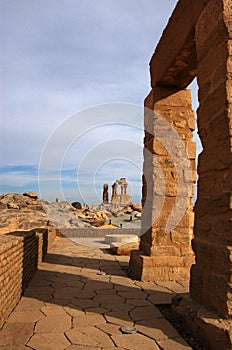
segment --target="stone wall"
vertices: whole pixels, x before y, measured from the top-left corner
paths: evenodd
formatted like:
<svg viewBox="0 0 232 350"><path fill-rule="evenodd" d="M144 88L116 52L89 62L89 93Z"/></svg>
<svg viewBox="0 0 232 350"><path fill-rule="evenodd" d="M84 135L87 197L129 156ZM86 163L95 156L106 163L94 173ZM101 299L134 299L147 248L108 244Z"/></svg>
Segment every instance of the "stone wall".
<svg viewBox="0 0 232 350"><path fill-rule="evenodd" d="M202 143L203 149L198 159L198 175L197 198L194 210L194 236L191 244L196 258L190 272L190 297L183 296L173 302L173 308L181 317L188 331L193 332L204 344L206 350L227 350L232 348L232 242L231 238L232 226L232 100L232 11L231 0L179 0L150 61L151 83L152 90L145 101L145 107L154 112L153 120L157 119L158 114L178 128L189 124L189 131L184 127L181 137L186 147L190 163L194 160L194 146L189 133L192 129L191 110L187 100L182 98L187 94L187 87L195 77L197 77L199 106L197 113L198 132ZM193 214L190 205L183 217L184 223L180 222L175 229L177 235L164 235L162 230L166 212L170 212L170 208L164 204L164 212L159 225L153 224L159 201L157 197L160 186L157 180L159 173L156 160L156 154L164 157L165 182L169 185L166 198L175 195L171 177L173 172L169 157L159 143L154 144L155 124L150 123L149 133L145 133L144 145L151 153L144 152L143 204L145 209L146 202L150 203L142 214L142 228L145 218L150 227L141 238L140 252L132 252L130 262L131 267L141 279L160 280L164 276L169 280L174 277L170 273L177 264L183 269L186 264L185 256L181 256L182 262L178 257L178 251L173 247L187 248L188 256L188 228L191 235ZM163 89L167 95L157 99ZM179 279L179 269L175 269L177 279ZM179 100L179 112L176 104L175 99ZM183 227L186 231L180 236ZM181 247L181 236L184 240ZM190 260L186 261L188 268Z"/></svg>
<svg viewBox="0 0 232 350"><path fill-rule="evenodd" d="M54 242L56 234L56 230L52 228L50 229L37 229L30 231L13 232L0 236L0 329L11 312L17 304L41 261L42 261L48 249Z"/></svg>

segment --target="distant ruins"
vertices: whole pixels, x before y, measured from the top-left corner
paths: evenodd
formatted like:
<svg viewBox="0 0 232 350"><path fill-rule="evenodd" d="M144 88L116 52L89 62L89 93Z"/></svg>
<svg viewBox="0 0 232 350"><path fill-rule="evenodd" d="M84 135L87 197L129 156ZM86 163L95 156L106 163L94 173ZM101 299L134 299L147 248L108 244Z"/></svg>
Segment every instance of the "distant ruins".
<svg viewBox="0 0 232 350"><path fill-rule="evenodd" d="M111 204L123 205L127 205L130 201L131 197L128 193L128 184L126 180L126 178L122 178L119 180L117 180L113 183L112 188ZM104 184L103 187L103 203L106 204L109 202L108 188L108 184ZM118 187L120 187L120 194L118 191Z"/></svg>

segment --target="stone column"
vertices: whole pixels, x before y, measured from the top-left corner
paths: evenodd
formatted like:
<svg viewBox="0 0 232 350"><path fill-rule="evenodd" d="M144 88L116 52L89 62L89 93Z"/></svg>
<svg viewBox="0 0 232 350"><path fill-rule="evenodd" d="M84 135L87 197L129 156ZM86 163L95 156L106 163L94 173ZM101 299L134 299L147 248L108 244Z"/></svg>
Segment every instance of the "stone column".
<svg viewBox="0 0 232 350"><path fill-rule="evenodd" d="M109 199L108 198L108 184L104 184L103 187L103 202L104 204L108 204Z"/></svg>
<svg viewBox="0 0 232 350"><path fill-rule="evenodd" d="M232 198L231 194L232 184L232 56L232 12L231 0L211 0L205 8L198 20L196 28L196 45L198 61L198 68L197 72L199 89L199 98L200 106L198 110L198 123L199 133L203 146L203 150L199 157L198 168L199 179L198 184L198 196L195 211L195 222L193 248L196 255L196 263L192 268L190 289L192 298L200 304L215 310L218 315L225 318L232 317L232 294L231 290L232 284L231 268L232 264Z"/></svg>
<svg viewBox="0 0 232 350"><path fill-rule="evenodd" d="M130 261L130 268L137 277L143 280L163 281L182 280L188 280L191 266L194 261L191 245L193 230L193 211L192 207L193 187L195 179L195 144L192 140L192 132L195 126L192 108L190 90L177 91L176 89L167 87L155 87L145 100L145 126L143 180L143 198L142 231L140 251L132 251Z"/></svg>
<svg viewBox="0 0 232 350"><path fill-rule="evenodd" d="M111 202L113 202L117 204L118 200L118 181L114 181L116 182L112 185L112 191Z"/></svg>

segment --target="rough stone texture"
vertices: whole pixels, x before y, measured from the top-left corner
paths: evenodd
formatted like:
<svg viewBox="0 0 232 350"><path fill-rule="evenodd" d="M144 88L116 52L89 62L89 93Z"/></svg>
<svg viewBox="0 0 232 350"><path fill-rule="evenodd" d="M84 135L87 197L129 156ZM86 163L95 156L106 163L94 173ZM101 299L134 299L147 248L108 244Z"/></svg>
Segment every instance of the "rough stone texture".
<svg viewBox="0 0 232 350"><path fill-rule="evenodd" d="M193 230L193 211L192 207L193 187L195 179L195 144L192 140L192 132L194 128L194 114L192 110L190 90L184 90L178 91L173 88L155 87L145 101L145 112L144 167L142 229L145 233L141 236L140 251L134 251L131 255L130 268L135 275L143 280L167 281L174 280L189 280L190 268L194 261L193 253L191 247L191 242ZM168 228L169 223L180 214L179 223Z"/></svg>
<svg viewBox="0 0 232 350"><path fill-rule="evenodd" d="M207 349L230 349L232 344L232 287L231 276L232 246L231 242L232 222L232 198L231 194L232 182L232 82L232 12L231 0L179 0L150 62L151 80L152 91L145 100L145 121L143 195L143 206L142 225L146 222L147 228L141 239L140 251L131 252L130 267L141 279L171 280L173 275L186 277L186 269L191 265L190 240L192 232L193 216L190 205L183 219L173 231L173 234L164 234L163 226L172 209L177 190L175 186L176 174L170 154L164 144L155 139L158 127L158 137L168 133L168 129L162 128L155 124L156 114L152 117L149 110L159 114L171 123L178 132L185 144L186 150L194 170L195 147L191 140L191 132L195 128L188 93L185 89L196 75L199 88L198 128L203 150L199 157L198 166L198 190L195 211L194 236L192 245L196 258L196 263L191 267L190 300L187 308L184 297L182 304L184 311L176 305L190 329L203 339ZM162 195L162 175L166 185L165 201L159 204L159 195ZM171 341L158 343L163 349L175 348ZM153 224L159 205L164 209L157 221L157 226ZM191 181L190 173L183 174L187 182ZM206 312L213 313L213 317L208 316ZM163 174L159 171L161 166Z"/></svg>
<svg viewBox="0 0 232 350"><path fill-rule="evenodd" d="M0 332L0 349L6 349L19 350L29 348L37 350L70 349L97 349L101 350L126 349L160 349L158 342L172 340L173 349L184 343L180 336L175 330L163 317L155 306L153 302L147 299L153 296L156 304L163 303L163 296L170 301L173 296L178 295L173 290L184 293L186 287L177 282L160 285L153 282L138 282L125 276L124 268L128 267L128 257L114 256L100 250L79 245L66 238L60 238L46 256L18 304L13 311ZM119 329L124 325L134 325L139 329L139 334L125 335ZM99 272L107 269L107 274L102 276Z"/></svg>
<svg viewBox="0 0 232 350"><path fill-rule="evenodd" d="M199 17L196 28L196 44L198 63L199 106L198 115L199 134L203 145L203 151L199 157L198 174L199 172L198 195L195 211L196 219L194 233L193 249L196 255L196 264L192 267L191 276L191 295L193 299L204 305L213 309L222 317L232 317L231 269L232 253L231 235L232 229L232 203L231 199L232 157L231 151L232 141L232 111L231 107L232 99L232 71L231 67L232 57L232 28L231 19L232 15L231 2L225 0L221 1L214 0L209 2Z"/></svg>
<svg viewBox="0 0 232 350"><path fill-rule="evenodd" d="M172 306L172 310L174 315L178 319L184 320L185 327L193 334L204 344L206 349L215 350L224 350L231 349L232 329L232 324L231 319L225 319L219 318L218 314L210 309L203 306L196 302L188 296L184 295L183 297L178 296L178 298L174 299Z"/></svg>
<svg viewBox="0 0 232 350"><path fill-rule="evenodd" d="M150 62L151 82L151 86L154 87L157 85L176 86L181 89L188 86L196 75L197 62L194 35L196 22L201 12L210 0L188 0L187 2L184 0L179 0L157 46L153 56Z"/></svg>
<svg viewBox="0 0 232 350"><path fill-rule="evenodd" d="M128 182L127 184L126 178L121 178L120 180L116 180L114 184L112 186L112 192L111 203L116 204L126 205L129 203L131 196L129 196L128 191ZM118 193L118 186L120 186L120 193Z"/></svg>
<svg viewBox="0 0 232 350"><path fill-rule="evenodd" d="M27 230L31 230L37 228L46 228L50 227L48 218L43 206L43 201L38 199L38 195L33 192L26 192L24 195L15 193L11 193L4 195L0 195L0 212L1 216L0 229L0 234L4 234L13 231L20 230L24 231Z"/></svg>
<svg viewBox="0 0 232 350"><path fill-rule="evenodd" d="M108 204L109 200L108 188L108 184L104 184L103 187L103 202L104 204Z"/></svg>
<svg viewBox="0 0 232 350"><path fill-rule="evenodd" d="M38 267L44 258L47 251L48 246L51 247L54 241L56 233L56 230L40 229L29 231L11 232L9 235L0 235L0 329L5 321L20 299L21 296Z"/></svg>

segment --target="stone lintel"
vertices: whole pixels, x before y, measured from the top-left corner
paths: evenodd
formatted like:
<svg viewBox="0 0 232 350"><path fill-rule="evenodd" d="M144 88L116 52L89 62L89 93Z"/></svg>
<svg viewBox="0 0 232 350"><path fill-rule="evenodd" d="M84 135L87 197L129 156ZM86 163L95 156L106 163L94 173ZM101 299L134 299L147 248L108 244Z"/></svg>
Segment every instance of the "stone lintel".
<svg viewBox="0 0 232 350"><path fill-rule="evenodd" d="M197 64L195 44L195 25L197 20L203 9L210 0L180 0L177 4L152 57L150 62L151 82L151 86L162 85L176 86L183 89L189 85L196 75L196 70Z"/></svg>

